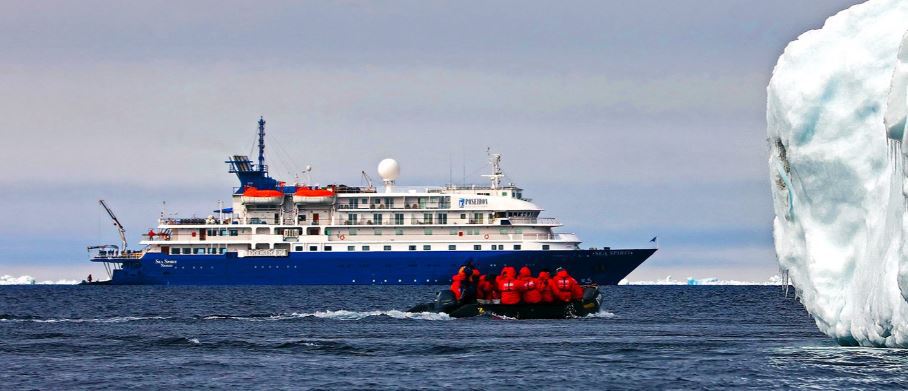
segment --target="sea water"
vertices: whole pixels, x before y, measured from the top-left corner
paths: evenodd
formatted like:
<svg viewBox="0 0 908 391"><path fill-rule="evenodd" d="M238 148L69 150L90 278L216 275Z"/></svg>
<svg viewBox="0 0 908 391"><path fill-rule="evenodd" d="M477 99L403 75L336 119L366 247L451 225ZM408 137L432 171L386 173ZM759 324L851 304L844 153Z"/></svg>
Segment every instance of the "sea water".
<svg viewBox="0 0 908 391"><path fill-rule="evenodd" d="M908 365L908 350L841 347L818 331L813 320L793 297L785 298L779 286L603 286L603 311L580 319L523 321L486 317L456 320L440 314L404 312L411 305L431 298L438 287L413 286L409 287L232 287L0 286L0 386L4 389L88 389L232 387L246 389L301 388L418 388L422 387L485 388L699 388L844 387L901 388Z"/></svg>

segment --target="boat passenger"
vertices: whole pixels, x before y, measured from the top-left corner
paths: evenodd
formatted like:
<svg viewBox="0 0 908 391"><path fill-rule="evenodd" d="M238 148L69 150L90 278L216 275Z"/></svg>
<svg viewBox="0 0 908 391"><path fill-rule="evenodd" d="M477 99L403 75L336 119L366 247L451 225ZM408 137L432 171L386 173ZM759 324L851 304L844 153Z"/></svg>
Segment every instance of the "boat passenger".
<svg viewBox="0 0 908 391"><path fill-rule="evenodd" d="M509 273L513 276L517 276L517 272L515 268L511 266L505 265L502 269L500 275L501 276L503 276Z"/></svg>
<svg viewBox="0 0 908 391"><path fill-rule="evenodd" d="M543 269L539 274L537 278L538 282L541 292L541 303L550 303L554 302L554 297L551 285L551 274L547 269Z"/></svg>
<svg viewBox="0 0 908 391"><path fill-rule="evenodd" d="M499 277L498 282L499 291L501 292L501 304L511 305L520 303L521 299L521 293L523 290L523 282L516 278L513 267L505 267L511 270L502 270L503 276Z"/></svg>
<svg viewBox="0 0 908 391"><path fill-rule="evenodd" d="M481 275L477 283L477 302L481 304L488 304L490 299L491 293L489 286L489 282L486 275Z"/></svg>
<svg viewBox="0 0 908 391"><path fill-rule="evenodd" d="M582 297L582 290L577 283L575 279L571 277L565 269L559 267L556 271L556 275L551 281L550 285L553 293L556 299L563 302L570 302L576 294L577 289L580 289L580 297Z"/></svg>
<svg viewBox="0 0 908 391"><path fill-rule="evenodd" d="M528 267L525 266L520 269L519 278L524 286L524 290L522 294L522 301L528 304L535 304L541 302L542 298L542 288L538 280L532 276L531 271Z"/></svg>
<svg viewBox="0 0 908 391"><path fill-rule="evenodd" d="M499 276L489 274L489 283L491 292L491 296L490 300L492 304L500 304L501 293L498 287Z"/></svg>
<svg viewBox="0 0 908 391"><path fill-rule="evenodd" d="M455 296L455 299L459 302L463 296L463 281L465 277L464 273L459 272L452 277L452 283L450 289Z"/></svg>

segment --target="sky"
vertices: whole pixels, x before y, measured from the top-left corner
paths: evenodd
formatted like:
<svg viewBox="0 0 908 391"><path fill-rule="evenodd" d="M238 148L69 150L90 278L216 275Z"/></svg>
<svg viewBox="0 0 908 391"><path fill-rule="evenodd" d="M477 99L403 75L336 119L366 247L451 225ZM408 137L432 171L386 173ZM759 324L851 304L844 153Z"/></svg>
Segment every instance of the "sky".
<svg viewBox="0 0 908 391"><path fill-rule="evenodd" d="M450 182L480 183L487 168L486 147L501 153L508 180L526 189L524 193L584 240L584 247L644 248L655 235L661 250L630 276L630 280L697 277L763 281L778 272L773 249L765 119L765 91L775 62L788 42L856 1L837 0L593 1L372 1L301 2L297 1L188 1L161 3L133 1L7 1L0 2L0 131L6 155L0 167L1 200L8 214L0 228L0 275L30 275L40 279L80 279L89 273L103 275L102 268L87 261L86 245L117 242L117 233L96 201L106 199L127 228L131 243L155 224L165 200L168 212L205 217L238 184L223 162L229 153L251 154L258 116L268 121L268 156L273 176L290 181L310 164L315 182L361 184L360 171L374 174L378 161L389 156L401 162L401 185L439 185Z"/></svg>

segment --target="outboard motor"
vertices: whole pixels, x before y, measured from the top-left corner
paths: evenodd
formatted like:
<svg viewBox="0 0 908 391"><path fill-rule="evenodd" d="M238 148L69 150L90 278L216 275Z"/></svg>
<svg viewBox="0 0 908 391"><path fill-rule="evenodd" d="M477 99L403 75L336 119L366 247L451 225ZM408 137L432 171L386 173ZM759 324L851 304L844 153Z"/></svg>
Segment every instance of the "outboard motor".
<svg viewBox="0 0 908 391"><path fill-rule="evenodd" d="M583 304L597 302L599 297L600 291L599 293L598 287L592 286L594 287L584 287L583 297L581 301Z"/></svg>
<svg viewBox="0 0 908 391"><path fill-rule="evenodd" d="M437 291L435 302L435 310L437 311L446 312L458 306L459 305L454 294L451 290L446 290Z"/></svg>

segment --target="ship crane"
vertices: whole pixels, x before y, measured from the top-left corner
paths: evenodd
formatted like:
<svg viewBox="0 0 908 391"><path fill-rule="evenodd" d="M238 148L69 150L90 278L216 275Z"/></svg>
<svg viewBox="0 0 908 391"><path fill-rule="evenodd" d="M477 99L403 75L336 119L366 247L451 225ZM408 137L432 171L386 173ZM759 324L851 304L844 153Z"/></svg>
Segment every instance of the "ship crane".
<svg viewBox="0 0 908 391"><path fill-rule="evenodd" d="M368 191L372 191L375 189L373 181L373 180L364 170L360 173L362 174L362 179L366 182Z"/></svg>
<svg viewBox="0 0 908 391"><path fill-rule="evenodd" d="M99 200L100 205L105 209L112 221L114 226L117 227L119 234L122 246L120 250L121 253L125 252L127 247L127 243L126 232L124 226L120 222L114 213L105 202L104 200Z"/></svg>

